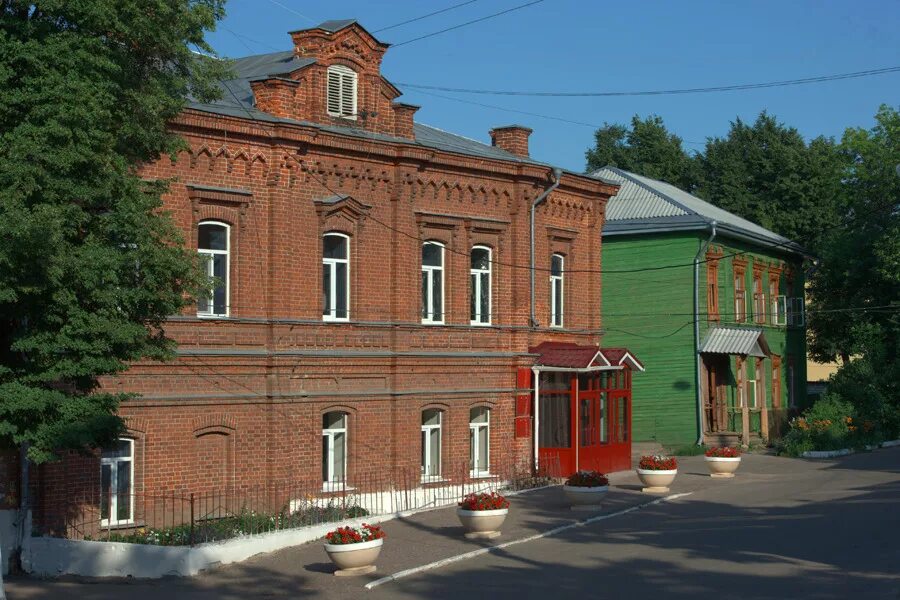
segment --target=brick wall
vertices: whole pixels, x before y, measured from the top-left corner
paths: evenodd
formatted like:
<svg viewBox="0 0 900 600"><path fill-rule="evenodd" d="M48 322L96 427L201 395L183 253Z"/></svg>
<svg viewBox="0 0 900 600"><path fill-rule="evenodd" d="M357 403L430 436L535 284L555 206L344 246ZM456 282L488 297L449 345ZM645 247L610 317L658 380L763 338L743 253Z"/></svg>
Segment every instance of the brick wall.
<svg viewBox="0 0 900 600"><path fill-rule="evenodd" d="M531 461L532 441L514 436L514 404L517 368L533 364L527 349L545 340L600 343L600 233L606 201L615 188L594 179L568 174L537 212L536 328L529 326L529 206L551 182L548 167L422 150L419 146L353 138L301 124L266 123L188 110L171 125L189 146L174 160L165 158L143 169L143 176L174 180L163 201L190 247L197 248L197 223L210 218L230 225L230 309L228 318L198 318L192 309L171 318L165 330L179 343L178 357L170 363L136 363L128 372L103 380L103 388L140 394L120 407L135 443L135 491L146 494L237 488L272 482L321 482L323 413L337 409L349 413L349 478L419 467L421 410L436 407L444 411L443 447L444 477L465 478L469 453L469 410L476 405L491 407L491 464ZM99 486L99 457L72 456L35 472L45 522L58 518L65 502ZM322 322L322 234L335 231L350 236L350 323ZM445 325L421 324L421 242L435 239L445 245ZM493 251L492 322L489 326L469 326L469 250L477 243ZM549 265L554 251L566 255L565 329L549 329ZM304 83L273 87L272 102L284 104L284 90L296 90L301 105ZM322 200L336 195L348 197L337 203Z"/></svg>

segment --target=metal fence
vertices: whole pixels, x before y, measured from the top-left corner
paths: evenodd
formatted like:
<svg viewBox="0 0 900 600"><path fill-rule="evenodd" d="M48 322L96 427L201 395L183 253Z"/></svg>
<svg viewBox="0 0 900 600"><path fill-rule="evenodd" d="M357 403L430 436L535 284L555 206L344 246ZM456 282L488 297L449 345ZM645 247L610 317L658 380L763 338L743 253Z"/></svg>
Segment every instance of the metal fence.
<svg viewBox="0 0 900 600"><path fill-rule="evenodd" d="M467 494L475 492L507 492L558 483L559 464L544 463L536 472L527 465L511 463L507 465L494 465L491 473L473 477L466 464L462 469L445 471L463 476L423 477L420 469L396 470L390 473L372 473L353 476L347 480L324 484L320 482L281 482L210 490L143 493L118 493L111 491L106 496L97 490L71 498L62 512L36 526L36 533L76 539L182 546L343 521L351 519L454 505Z"/></svg>

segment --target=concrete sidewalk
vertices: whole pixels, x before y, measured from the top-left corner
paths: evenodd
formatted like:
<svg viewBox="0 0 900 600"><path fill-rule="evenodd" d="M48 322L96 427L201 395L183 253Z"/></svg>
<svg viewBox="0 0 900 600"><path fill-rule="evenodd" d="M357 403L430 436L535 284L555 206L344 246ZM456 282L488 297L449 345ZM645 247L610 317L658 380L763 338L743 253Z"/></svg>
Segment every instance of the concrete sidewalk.
<svg viewBox="0 0 900 600"><path fill-rule="evenodd" d="M157 597L164 594L176 598L247 598L247 590L256 590L256 597L274 597L291 596L342 597L361 592L366 583L397 572L442 560L480 548L494 546L554 529L561 526L653 502L658 496L643 494L635 472L629 471L610 474L611 488L599 512L572 511L558 486L530 491L510 497L511 509L500 539L475 541L465 539L454 508L439 509L384 523L387 536L376 574L357 578L337 578L332 575L333 568L320 543L312 543L254 557L242 563L212 570L193 578L167 578L159 580L86 580L82 578L66 578L44 581L18 577L9 584L9 594L11 599L77 596L83 600L111 597L113 590L129 595L129 600ZM719 487L745 483L756 478L753 473L769 471L783 459L747 454L737 477L734 481L710 479L702 456L679 458L679 474L671 489L671 494L694 493L710 487Z"/></svg>

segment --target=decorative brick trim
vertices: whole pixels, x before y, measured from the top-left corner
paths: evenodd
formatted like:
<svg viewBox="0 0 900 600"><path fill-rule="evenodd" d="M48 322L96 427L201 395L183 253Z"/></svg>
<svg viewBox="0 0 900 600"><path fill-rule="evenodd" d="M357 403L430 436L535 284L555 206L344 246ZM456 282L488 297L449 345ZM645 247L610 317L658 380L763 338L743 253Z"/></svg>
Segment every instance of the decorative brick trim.
<svg viewBox="0 0 900 600"><path fill-rule="evenodd" d="M237 430L237 423L235 417L227 414L217 413L206 414L195 417L192 421L192 430L195 436L219 430L224 433L231 433Z"/></svg>

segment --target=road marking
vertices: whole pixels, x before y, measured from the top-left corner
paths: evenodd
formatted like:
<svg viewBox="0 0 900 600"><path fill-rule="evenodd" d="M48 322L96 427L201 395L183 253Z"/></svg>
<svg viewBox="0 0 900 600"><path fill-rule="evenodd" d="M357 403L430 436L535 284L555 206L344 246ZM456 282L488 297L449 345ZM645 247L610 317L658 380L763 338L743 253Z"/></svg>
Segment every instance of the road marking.
<svg viewBox="0 0 900 600"><path fill-rule="evenodd" d="M691 495L694 492L686 492L662 497L612 513L600 515L587 519L560 526L550 530L493 546L482 548L436 561L427 564L397 572L368 583L364 587L370 590L381 585L407 577L421 572L436 569L451 564L507 548L516 545L533 541L555 535L568 530L589 525L601 521L620 516L651 506Z"/></svg>

